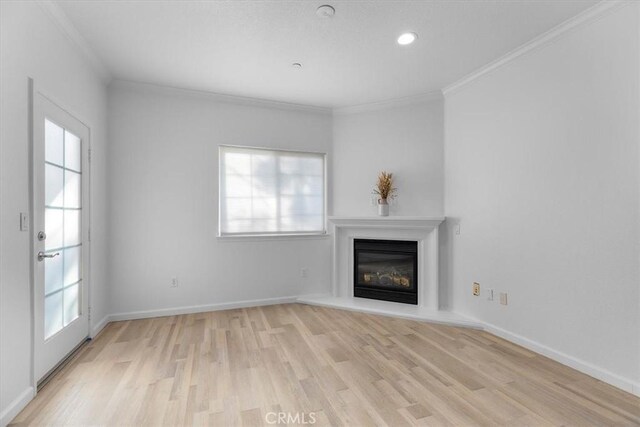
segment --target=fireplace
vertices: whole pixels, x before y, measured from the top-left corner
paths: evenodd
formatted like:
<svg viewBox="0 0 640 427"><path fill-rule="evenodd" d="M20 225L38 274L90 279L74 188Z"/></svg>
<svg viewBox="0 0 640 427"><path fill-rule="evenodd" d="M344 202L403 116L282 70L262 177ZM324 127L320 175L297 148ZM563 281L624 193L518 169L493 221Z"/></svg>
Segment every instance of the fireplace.
<svg viewBox="0 0 640 427"><path fill-rule="evenodd" d="M354 296L364 298L390 301L416 305L418 301L418 269L417 258L418 254L417 241L358 239L354 239Z"/></svg>

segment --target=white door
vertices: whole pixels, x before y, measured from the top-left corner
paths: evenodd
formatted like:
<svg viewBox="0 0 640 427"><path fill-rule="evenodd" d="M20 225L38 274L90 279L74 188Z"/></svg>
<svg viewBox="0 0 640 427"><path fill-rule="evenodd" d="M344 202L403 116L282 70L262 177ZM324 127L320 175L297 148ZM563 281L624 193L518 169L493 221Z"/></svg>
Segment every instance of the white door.
<svg viewBox="0 0 640 427"><path fill-rule="evenodd" d="M88 299L88 246L87 242L89 221L88 212L89 192L88 127L40 94L35 94L33 116L33 156L34 292L34 360L36 381L40 381L80 344L89 336Z"/></svg>

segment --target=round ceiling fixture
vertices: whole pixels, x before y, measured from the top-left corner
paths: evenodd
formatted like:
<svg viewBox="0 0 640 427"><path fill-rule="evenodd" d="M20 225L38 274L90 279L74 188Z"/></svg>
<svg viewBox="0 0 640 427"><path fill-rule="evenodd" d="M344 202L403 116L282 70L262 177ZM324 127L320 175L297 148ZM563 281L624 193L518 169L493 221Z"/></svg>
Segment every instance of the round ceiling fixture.
<svg viewBox="0 0 640 427"><path fill-rule="evenodd" d="M297 62L293 62L295 63L292 63L292 67L296 69L300 69L302 68L302 64Z"/></svg>
<svg viewBox="0 0 640 427"><path fill-rule="evenodd" d="M408 45L414 42L418 37L416 33L411 32L407 32L400 35L397 40L398 44L403 45Z"/></svg>
<svg viewBox="0 0 640 427"><path fill-rule="evenodd" d="M322 5L317 8L316 13L320 18L330 18L334 16L335 14L335 8L330 5Z"/></svg>

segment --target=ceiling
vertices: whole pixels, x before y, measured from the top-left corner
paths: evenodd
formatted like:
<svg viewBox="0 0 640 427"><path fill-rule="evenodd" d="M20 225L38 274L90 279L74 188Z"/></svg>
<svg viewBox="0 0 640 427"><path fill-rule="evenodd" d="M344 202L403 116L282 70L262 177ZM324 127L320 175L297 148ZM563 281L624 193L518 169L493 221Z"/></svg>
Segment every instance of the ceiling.
<svg viewBox="0 0 640 427"><path fill-rule="evenodd" d="M84 0L57 2L70 20L114 78L227 94L328 107L342 107L415 95L441 89L595 4L596 0L559 0L355 1L302 0L288 1L168 1ZM411 46L399 46L395 40L405 31L415 31L420 37ZM334 18L319 18L315 13L317 7L326 3L333 5L336 11ZM299 70L290 65L295 62L304 64Z"/></svg>

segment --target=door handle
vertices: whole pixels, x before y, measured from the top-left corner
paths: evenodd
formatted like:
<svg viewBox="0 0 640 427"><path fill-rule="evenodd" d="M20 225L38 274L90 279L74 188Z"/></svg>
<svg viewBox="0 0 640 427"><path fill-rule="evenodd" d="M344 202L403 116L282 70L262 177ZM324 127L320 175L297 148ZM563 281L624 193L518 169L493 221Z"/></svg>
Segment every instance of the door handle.
<svg viewBox="0 0 640 427"><path fill-rule="evenodd" d="M59 252L52 254L45 254L44 252L40 251L37 255L37 257L38 261L42 261L46 258L53 258L56 256L60 255L60 253Z"/></svg>

